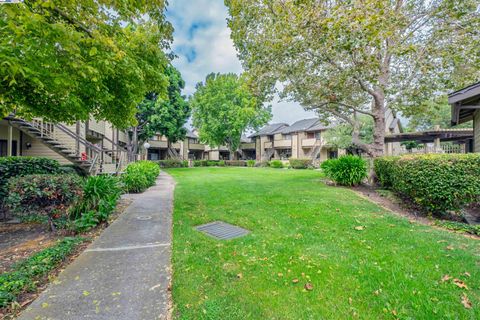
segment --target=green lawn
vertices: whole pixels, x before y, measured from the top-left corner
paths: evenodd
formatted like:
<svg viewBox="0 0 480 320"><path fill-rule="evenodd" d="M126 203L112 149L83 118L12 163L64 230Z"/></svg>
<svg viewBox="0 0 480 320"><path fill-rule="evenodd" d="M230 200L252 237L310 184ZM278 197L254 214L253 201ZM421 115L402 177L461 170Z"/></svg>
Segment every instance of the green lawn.
<svg viewBox="0 0 480 320"><path fill-rule="evenodd" d="M417 224L391 214L346 189L326 186L321 180L319 171L251 168L185 168L167 170L177 181L175 196L173 255L173 282L174 316L179 319L396 319L480 319L480 241L427 226ZM194 226L216 220L221 220L244 227L252 231L248 236L230 241L217 241L194 230ZM468 310L461 304L464 293L473 306ZM455 278L465 283L468 289L463 289L454 284ZM305 290L306 283L312 284L313 290ZM441 281L444 275L449 275L452 279Z"/></svg>

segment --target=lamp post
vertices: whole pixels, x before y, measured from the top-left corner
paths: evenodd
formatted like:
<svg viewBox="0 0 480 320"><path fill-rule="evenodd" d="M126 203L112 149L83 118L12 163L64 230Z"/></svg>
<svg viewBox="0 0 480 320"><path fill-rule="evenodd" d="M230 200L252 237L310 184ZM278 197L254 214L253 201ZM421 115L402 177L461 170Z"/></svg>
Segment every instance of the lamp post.
<svg viewBox="0 0 480 320"><path fill-rule="evenodd" d="M149 149L151 145L147 142L146 141L143 145L144 149L146 150L145 159L146 160L148 160L148 149Z"/></svg>

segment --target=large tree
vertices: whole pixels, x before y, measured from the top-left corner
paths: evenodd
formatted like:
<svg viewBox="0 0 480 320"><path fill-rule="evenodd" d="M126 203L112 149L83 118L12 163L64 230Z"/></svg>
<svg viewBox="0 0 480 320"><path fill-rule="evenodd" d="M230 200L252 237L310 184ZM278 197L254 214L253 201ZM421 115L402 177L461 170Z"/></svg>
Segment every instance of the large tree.
<svg viewBox="0 0 480 320"><path fill-rule="evenodd" d="M479 61L479 21L478 0L351 0L347 1L265 0L225 0L230 15L229 24L232 31L232 37L247 74L259 92L272 93L278 81L283 84L281 92L282 97L298 101L306 108L316 110L321 117L327 120L334 116L352 125L352 139L355 144L374 157L383 154L385 129L385 108L404 112L407 116L418 112L417 105L435 95L475 80L478 75ZM374 120L373 143L363 143L359 136L359 114L367 115Z"/></svg>
<svg viewBox="0 0 480 320"><path fill-rule="evenodd" d="M165 74L168 78L168 82L167 95L163 97L155 92L150 92L138 106L136 116L138 124L130 129L130 140L127 148L132 158L137 153L139 145L156 134L160 134L168 137L169 148L171 148L171 144L184 138L186 133L185 124L190 116L190 107L182 93L185 83L181 76L180 72L170 64L165 70Z"/></svg>
<svg viewBox="0 0 480 320"><path fill-rule="evenodd" d="M261 98L254 95L249 88L242 77L232 73L226 74L212 74L207 75L205 82L198 83L196 87L196 91L190 100L193 113L193 124L199 131L200 140L208 144L213 147L226 146L231 150L230 155L237 150L240 144L242 134L247 130L252 129L256 129L268 122L271 117L271 110L269 106L265 107Z"/></svg>
<svg viewBox="0 0 480 320"><path fill-rule="evenodd" d="M0 117L13 112L22 117L40 116L48 120L72 122L78 120L86 120L92 116L98 119L108 120L118 127L126 127L135 123L136 108L148 92L156 91L165 97L168 81L163 72L170 59L164 52L172 39L172 27L164 18L165 0L130 1L110 1L26 0L22 3L0 5Z"/></svg>

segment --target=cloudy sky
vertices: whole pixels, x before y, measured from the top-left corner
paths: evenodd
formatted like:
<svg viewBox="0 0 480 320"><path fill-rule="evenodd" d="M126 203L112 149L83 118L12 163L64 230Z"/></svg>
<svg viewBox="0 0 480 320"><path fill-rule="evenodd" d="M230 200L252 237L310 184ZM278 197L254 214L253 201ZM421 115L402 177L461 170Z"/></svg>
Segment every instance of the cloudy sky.
<svg viewBox="0 0 480 320"><path fill-rule="evenodd" d="M242 73L242 67L236 55L236 51L230 38L230 31L226 24L227 10L222 0L171 0L166 15L175 28L173 50L179 56L174 61L174 65L179 69L186 82L185 95L191 95L195 90L195 84L205 79L206 75L212 72L228 73L226 72ZM314 113L305 111L297 104L293 102L284 102L274 101L273 106L273 117L272 122L285 122L290 124L297 120L314 117Z"/></svg>

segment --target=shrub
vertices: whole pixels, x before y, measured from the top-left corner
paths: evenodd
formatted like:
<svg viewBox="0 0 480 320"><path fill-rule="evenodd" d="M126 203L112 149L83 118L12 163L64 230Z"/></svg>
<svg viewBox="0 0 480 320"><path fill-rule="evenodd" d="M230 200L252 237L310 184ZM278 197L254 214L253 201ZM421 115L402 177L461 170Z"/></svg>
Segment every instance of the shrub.
<svg viewBox="0 0 480 320"><path fill-rule="evenodd" d="M224 161L226 166L239 166L243 167L247 165L245 160L227 160L225 161Z"/></svg>
<svg viewBox="0 0 480 320"><path fill-rule="evenodd" d="M51 247L43 250L18 263L13 266L11 271L4 273L0 275L0 307L6 307L10 303L16 300L17 296L26 291L34 291L38 284L38 279L46 275L52 270L56 268L61 261L65 260L84 239L80 238L76 238L66 237Z"/></svg>
<svg viewBox="0 0 480 320"><path fill-rule="evenodd" d="M254 160L247 160L246 163L248 167L254 167L256 165L256 161Z"/></svg>
<svg viewBox="0 0 480 320"><path fill-rule="evenodd" d="M58 161L46 158L34 157L4 157L0 159L0 205L3 199L6 199L8 192L8 182L10 178L34 174L54 174L59 172L59 165Z"/></svg>
<svg viewBox="0 0 480 320"><path fill-rule="evenodd" d="M101 175L97 176L92 176L87 179L83 188L83 195L72 208L70 211L70 219L73 220L73 228L77 231L81 232L86 231L91 228L102 222L107 221L109 216L113 211L121 194L121 188L117 177L105 175Z"/></svg>
<svg viewBox="0 0 480 320"><path fill-rule="evenodd" d="M87 173L83 170L77 166L72 164L73 165L68 164L66 165L60 165L58 172L58 174L76 174L80 176L85 177L87 176Z"/></svg>
<svg viewBox="0 0 480 320"><path fill-rule="evenodd" d="M269 161L256 161L255 163L255 167L268 167L270 165Z"/></svg>
<svg viewBox="0 0 480 320"><path fill-rule="evenodd" d="M47 216L51 230L55 230L53 220L65 216L67 210L80 196L82 192L83 184L82 178L76 175L52 175L47 174L43 175L31 175L9 179L9 195L6 201L7 206L17 215L26 215L37 214Z"/></svg>
<svg viewBox="0 0 480 320"><path fill-rule="evenodd" d="M351 186L357 185L363 181L367 176L367 162L363 159L357 156L346 155L341 157L337 159L330 159L322 163L321 167L327 177L331 179L340 185Z"/></svg>
<svg viewBox="0 0 480 320"><path fill-rule="evenodd" d="M194 167L206 167L208 165L208 161L206 160L194 160L193 163Z"/></svg>
<svg viewBox="0 0 480 320"><path fill-rule="evenodd" d="M123 183L126 191L132 193L137 193L145 191L149 187L155 184L156 179L159 174L160 170L158 165L151 161L138 161L129 164L125 169L124 173L121 180Z"/></svg>
<svg viewBox="0 0 480 320"><path fill-rule="evenodd" d="M165 160L161 160L155 161L160 167L161 168L173 168L188 167L188 162L187 160L171 159L167 159Z"/></svg>
<svg viewBox="0 0 480 320"><path fill-rule="evenodd" d="M225 166L226 164L224 160L207 160L206 162L207 166Z"/></svg>
<svg viewBox="0 0 480 320"><path fill-rule="evenodd" d="M309 168L312 164L312 160L310 159L296 159L290 158L289 161L290 166L295 169L305 169Z"/></svg>
<svg viewBox="0 0 480 320"><path fill-rule="evenodd" d="M408 155L400 157L382 157L374 160L374 169L379 182L384 186L409 199L427 211L436 214L443 214L449 211L457 211L466 205L480 201L480 154L428 154L426 155Z"/></svg>
<svg viewBox="0 0 480 320"><path fill-rule="evenodd" d="M283 168L284 166L282 161L280 160L273 160L269 162L269 166L273 168Z"/></svg>

